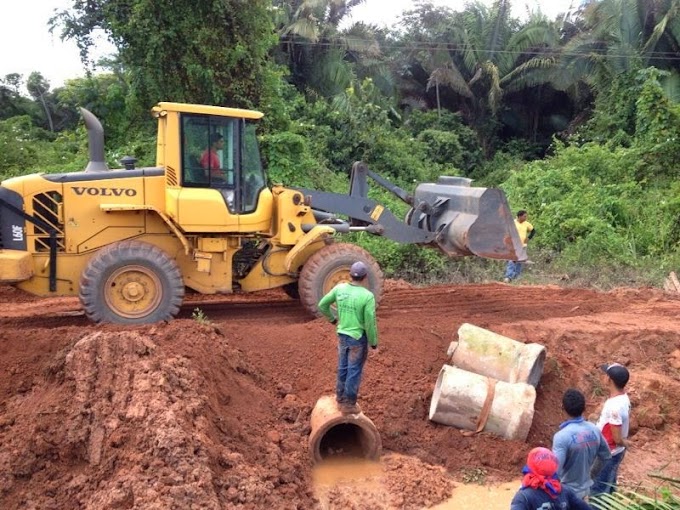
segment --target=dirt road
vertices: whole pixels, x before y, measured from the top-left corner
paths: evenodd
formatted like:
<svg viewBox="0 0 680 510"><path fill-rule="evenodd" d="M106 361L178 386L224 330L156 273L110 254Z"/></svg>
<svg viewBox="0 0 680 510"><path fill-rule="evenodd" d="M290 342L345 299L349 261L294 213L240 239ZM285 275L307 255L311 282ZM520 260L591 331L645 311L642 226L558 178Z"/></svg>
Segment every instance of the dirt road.
<svg viewBox="0 0 680 510"><path fill-rule="evenodd" d="M0 500L2 508L262 508L312 508L317 506L306 447L309 413L317 397L334 389L335 345L333 327L322 319L310 320L296 302L277 291L245 296L215 297L189 296L178 320L165 324L131 328L92 325L80 314L78 301L70 298L36 299L10 287L0 287ZM561 420L560 397L568 386L583 389L593 410L605 397L597 379L597 364L614 360L628 364L632 374L630 392L633 402L632 447L621 468L624 481L644 481L649 471L663 469L665 474L679 476L680 414L675 403L680 390L680 301L655 290L620 290L608 293L553 287L507 286L501 284L412 288L403 282L387 282L387 292L379 310L380 349L369 357L359 403L380 429L385 450L409 457L410 461L390 461L394 492L375 502L373 508L420 508L443 501L450 490L449 475L459 481L474 473L496 482L516 479L529 448L548 444ZM539 387L534 421L527 443L507 442L485 434L465 438L458 431L428 422L427 411L436 376L446 358L446 348L464 321L525 341L544 343L549 350L544 375ZM202 325L190 317L198 307L213 325Z"/></svg>

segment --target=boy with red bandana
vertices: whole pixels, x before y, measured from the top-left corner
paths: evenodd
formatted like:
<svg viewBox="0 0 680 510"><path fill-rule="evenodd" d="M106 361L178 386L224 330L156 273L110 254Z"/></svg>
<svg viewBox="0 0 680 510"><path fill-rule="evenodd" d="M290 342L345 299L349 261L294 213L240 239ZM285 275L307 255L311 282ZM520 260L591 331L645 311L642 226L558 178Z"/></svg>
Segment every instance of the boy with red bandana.
<svg viewBox="0 0 680 510"><path fill-rule="evenodd" d="M547 448L537 447L530 451L527 458L527 463L523 470L522 486L512 500L510 510L592 510L592 507L579 498L569 487L563 487L556 475L559 463L557 457Z"/></svg>

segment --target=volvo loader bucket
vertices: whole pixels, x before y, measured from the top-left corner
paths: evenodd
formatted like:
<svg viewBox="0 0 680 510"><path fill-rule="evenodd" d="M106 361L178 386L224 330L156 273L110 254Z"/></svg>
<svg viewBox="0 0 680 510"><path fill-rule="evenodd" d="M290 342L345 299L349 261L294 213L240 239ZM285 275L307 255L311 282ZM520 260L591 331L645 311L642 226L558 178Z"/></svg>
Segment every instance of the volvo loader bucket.
<svg viewBox="0 0 680 510"><path fill-rule="evenodd" d="M471 187L471 179L443 176L435 183L427 183L417 186L414 196L414 206L407 215L406 222L411 226L420 228L435 233L434 244L449 256L454 257L473 255L487 258L509 260L526 260L527 256L514 223L514 218L504 194L500 189Z"/></svg>

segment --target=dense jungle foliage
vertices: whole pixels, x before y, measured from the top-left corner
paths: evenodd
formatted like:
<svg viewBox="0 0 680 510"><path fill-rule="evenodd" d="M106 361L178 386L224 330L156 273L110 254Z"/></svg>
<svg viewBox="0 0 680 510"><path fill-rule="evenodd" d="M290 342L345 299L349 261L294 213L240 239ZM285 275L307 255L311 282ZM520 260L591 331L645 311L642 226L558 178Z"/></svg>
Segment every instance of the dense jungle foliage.
<svg viewBox="0 0 680 510"><path fill-rule="evenodd" d="M479 184L504 188L513 209L527 209L538 234L531 243L528 279L599 283L659 283L667 271L680 269L680 149L680 0L584 0L578 8L551 20L537 11L517 20L511 16L510 0L498 0L491 6L473 1L458 11L417 1L391 29L351 21L350 13L362 0L205 0L72 0L71 9L55 13L50 29L78 43L83 59L88 62L94 32L103 29L118 50L115 56L89 65L97 71L53 89L38 70L26 77L11 73L0 80L0 178L34 172L81 171L87 160L86 135L75 107L86 106L102 120L107 138L107 157L113 167L123 155L134 155L141 164L154 165L156 131L147 110L160 99L251 108L265 112L260 138L271 181L346 193L351 163L362 159L375 171L407 189L445 174L472 177ZM354 237L374 254L388 274L418 279L447 278L473 280L502 277L502 263L477 260L449 261L434 252L361 234ZM374 190L375 197L401 215L407 208L386 192Z"/></svg>

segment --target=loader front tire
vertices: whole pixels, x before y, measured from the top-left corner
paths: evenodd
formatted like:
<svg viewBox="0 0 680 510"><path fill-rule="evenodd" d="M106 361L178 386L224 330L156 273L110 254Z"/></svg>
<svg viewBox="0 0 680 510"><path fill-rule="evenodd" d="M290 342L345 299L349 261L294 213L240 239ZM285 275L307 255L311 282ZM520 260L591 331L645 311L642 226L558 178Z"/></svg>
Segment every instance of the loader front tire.
<svg viewBox="0 0 680 510"><path fill-rule="evenodd" d="M98 323L102 322L124 324L146 324L171 319L179 311L184 295L184 286L178 266L166 253L154 245L137 241L123 241L103 248L90 260L81 276L79 297L88 318Z"/></svg>
<svg viewBox="0 0 680 510"><path fill-rule="evenodd" d="M342 243L327 245L308 258L301 271L298 286L301 302L305 309L315 316L321 316L317 306L322 297L336 285L344 281L350 281L349 270L353 262L362 261L368 266L368 273L366 287L373 292L377 305L382 297L383 287L383 273L374 258L364 249L352 244Z"/></svg>

